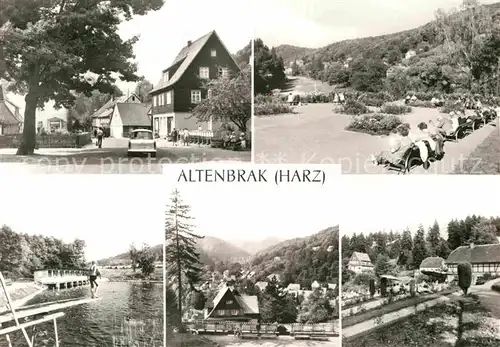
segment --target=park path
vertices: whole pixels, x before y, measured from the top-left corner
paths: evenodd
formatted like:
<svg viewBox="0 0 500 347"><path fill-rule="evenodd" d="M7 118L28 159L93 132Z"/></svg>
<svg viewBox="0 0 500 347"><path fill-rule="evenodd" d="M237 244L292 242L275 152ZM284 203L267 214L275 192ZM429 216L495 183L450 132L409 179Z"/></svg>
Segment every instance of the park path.
<svg viewBox="0 0 500 347"><path fill-rule="evenodd" d="M266 163L341 164L343 173L354 174L376 174L389 173L386 168L373 165L370 160L370 155L378 152L387 147L387 138L346 131L345 127L349 124L351 117L346 115L333 113L333 104L309 104L296 107L296 114L292 114L255 117L255 163ZM489 124L455 143L449 142L445 144L445 157L439 162L434 162L427 171L421 167L416 168L410 173L421 173L440 174L451 173L456 165L460 165L461 161L469 157L473 150L479 145L494 131L499 131L499 127ZM403 120L415 128L418 123L436 119L438 113L437 109L421 108L414 108L410 114L402 116Z"/></svg>
<svg viewBox="0 0 500 347"><path fill-rule="evenodd" d="M368 333L376 329L386 325L391 324L398 320L409 316L421 311L423 311L438 304L445 302L449 300L447 297L442 296L419 304L418 305L405 308L376 317L348 327L342 328L342 334L344 338L351 338L359 335Z"/></svg>

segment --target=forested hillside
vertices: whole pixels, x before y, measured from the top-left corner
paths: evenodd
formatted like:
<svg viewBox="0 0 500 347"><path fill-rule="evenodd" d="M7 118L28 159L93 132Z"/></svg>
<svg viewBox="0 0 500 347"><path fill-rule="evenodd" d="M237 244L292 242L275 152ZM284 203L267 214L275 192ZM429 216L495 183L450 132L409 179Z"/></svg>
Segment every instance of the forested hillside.
<svg viewBox="0 0 500 347"><path fill-rule="evenodd" d="M305 287L309 287L314 280L321 282L334 282L338 281L339 237L339 227L335 226L321 231L305 238L298 238L284 241L256 254L251 261L251 269L256 272L257 279L264 279L268 274L276 273L281 275L281 279L286 286L289 283L299 283Z"/></svg>
<svg viewBox="0 0 500 347"><path fill-rule="evenodd" d="M409 91L424 92L471 92L485 94L500 91L500 86L497 81L498 69L498 57L500 53L500 30L497 16L500 12L500 3L481 6L475 1L467 1L460 11L438 12L434 21L415 29L381 36L361 38L336 42L324 47L312 50L284 45L274 49L287 62L302 59L304 64L297 73L321 80L342 87L350 87L360 91L370 92L387 91L399 96Z"/></svg>

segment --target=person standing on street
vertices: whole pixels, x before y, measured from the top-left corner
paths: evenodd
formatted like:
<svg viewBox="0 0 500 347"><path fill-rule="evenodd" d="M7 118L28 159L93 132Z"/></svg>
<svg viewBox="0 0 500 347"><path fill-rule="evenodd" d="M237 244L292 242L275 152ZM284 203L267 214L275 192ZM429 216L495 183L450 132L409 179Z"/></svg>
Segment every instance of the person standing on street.
<svg viewBox="0 0 500 347"><path fill-rule="evenodd" d="M89 279L91 287L91 297L93 298L97 298L98 285L96 281L97 277L102 278L96 262L97 261L92 261L91 266L89 272Z"/></svg>
<svg viewBox="0 0 500 347"><path fill-rule="evenodd" d="M97 131L97 144L98 148L102 148L102 144L103 136L104 135L103 131L101 127L99 127Z"/></svg>

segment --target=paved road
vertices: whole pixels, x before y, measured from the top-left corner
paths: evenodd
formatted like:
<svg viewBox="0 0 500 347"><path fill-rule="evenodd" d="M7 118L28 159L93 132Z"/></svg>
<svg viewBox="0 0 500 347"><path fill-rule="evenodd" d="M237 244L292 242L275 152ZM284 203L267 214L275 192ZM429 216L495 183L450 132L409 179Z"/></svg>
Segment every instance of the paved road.
<svg viewBox="0 0 500 347"><path fill-rule="evenodd" d="M35 173L90 173L94 174L117 173L145 174L150 173L162 173L162 164L175 164L209 162L247 162L251 160L251 155L250 151L238 152L199 146L180 147L174 147L165 143L158 147L157 158L137 157L127 157L127 140L121 139L105 139L102 150L92 145L82 149L40 149L32 156L15 156L16 149L0 150L0 163L8 163L12 165L0 167L0 171Z"/></svg>
<svg viewBox="0 0 500 347"><path fill-rule="evenodd" d="M359 174L370 174L389 173L385 168L373 165L370 160L370 154L379 152L387 147L387 138L352 132L344 130L350 121L350 116L333 113L333 104L310 104L297 107L296 114L279 115L266 117L255 117L255 162L260 163L327 163L342 164L342 173ZM494 125L488 125L456 143L445 143L445 156L439 163L433 163L427 171L420 167L414 169L411 173L451 173L456 165L460 165L461 161L469 157L472 151L493 131L499 131ZM435 120L438 114L437 109L414 108L413 112L403 117L414 129L419 122L427 122L431 119Z"/></svg>
<svg viewBox="0 0 500 347"><path fill-rule="evenodd" d="M500 320L500 293L495 291L490 288L495 283L500 282L500 279L495 279L484 284L480 286L473 286L470 288L470 292L475 294L479 297L481 302L484 306L484 307L488 309L493 317Z"/></svg>

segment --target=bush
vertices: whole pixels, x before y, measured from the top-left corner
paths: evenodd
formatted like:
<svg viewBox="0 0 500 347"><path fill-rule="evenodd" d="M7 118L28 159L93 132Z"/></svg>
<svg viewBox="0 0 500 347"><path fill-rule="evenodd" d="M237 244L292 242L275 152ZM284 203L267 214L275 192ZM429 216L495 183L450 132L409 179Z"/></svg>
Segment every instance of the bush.
<svg viewBox="0 0 500 347"><path fill-rule="evenodd" d="M366 105L358 101L354 100L347 100L343 106L342 109L342 113L350 115L359 115L369 113L370 111L366 106Z"/></svg>
<svg viewBox="0 0 500 347"><path fill-rule="evenodd" d="M458 284L464 293L464 295L467 295L468 288L469 288L472 282L472 268L470 263L462 263L458 264L457 269L459 279Z"/></svg>
<svg viewBox="0 0 500 347"><path fill-rule="evenodd" d="M401 119L394 115L372 114L355 117L353 119L346 128L346 130L361 132L373 135L387 135L391 133L397 127L402 124Z"/></svg>
<svg viewBox="0 0 500 347"><path fill-rule="evenodd" d="M292 113L292 108L285 102L280 99L280 97L273 96L257 95L255 99L254 107L255 115L270 115L277 114Z"/></svg>
<svg viewBox="0 0 500 347"><path fill-rule="evenodd" d="M498 283L493 284L491 288L492 288L492 290L499 292L500 292L500 282L496 282Z"/></svg>
<svg viewBox="0 0 500 347"><path fill-rule="evenodd" d="M333 102L333 93L327 94L329 95L322 93L308 93L310 94L300 95L300 102L305 103L328 103Z"/></svg>
<svg viewBox="0 0 500 347"><path fill-rule="evenodd" d="M353 280L353 284L356 285L361 285L365 286L369 285L370 281L374 279L374 277L372 274L368 273L358 273Z"/></svg>
<svg viewBox="0 0 500 347"><path fill-rule="evenodd" d="M413 107L419 107L432 108L436 108L436 107L431 101L425 100L417 100L409 103L410 106Z"/></svg>
<svg viewBox="0 0 500 347"><path fill-rule="evenodd" d="M406 105L388 104L384 104L381 108L381 113L396 115L410 113L412 108Z"/></svg>
<svg viewBox="0 0 500 347"><path fill-rule="evenodd" d="M454 100L447 100L440 110L441 113L445 113L447 114L453 111L461 111L462 109L462 105L460 104L456 104Z"/></svg>

